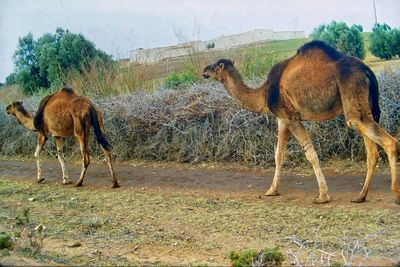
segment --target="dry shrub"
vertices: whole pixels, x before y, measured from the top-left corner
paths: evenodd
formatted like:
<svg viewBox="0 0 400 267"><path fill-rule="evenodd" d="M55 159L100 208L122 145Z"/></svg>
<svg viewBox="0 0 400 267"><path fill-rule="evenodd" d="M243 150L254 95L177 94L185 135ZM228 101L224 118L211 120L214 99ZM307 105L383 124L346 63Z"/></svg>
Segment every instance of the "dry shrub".
<svg viewBox="0 0 400 267"><path fill-rule="evenodd" d="M185 162L189 163L212 162L240 163L244 165L269 167L274 165L274 151L276 143L276 121L273 115L252 113L240 108L219 83L196 84L188 88L177 90L162 89L149 93L138 91L129 95L95 99L98 106L104 113L104 122L108 138L113 145L113 154L118 161L137 159ZM363 140L358 133L346 127L342 115L335 119L321 123L311 122L304 123L312 138L317 151L322 161L340 158L362 161L365 157ZM400 73L388 70L379 75L382 116L381 125L399 139L400 131ZM0 135L0 153L5 156L32 155L35 147L35 134L29 133L3 112L0 116L0 127L4 129ZM293 137L288 145L287 163L294 165L306 162L304 153ZM70 138L63 147L67 157L80 158L78 146ZM101 152L92 135L90 146L94 157L103 158ZM28 110L33 110L39 101L34 98L26 103ZM48 151L55 151L53 140L47 146Z"/></svg>

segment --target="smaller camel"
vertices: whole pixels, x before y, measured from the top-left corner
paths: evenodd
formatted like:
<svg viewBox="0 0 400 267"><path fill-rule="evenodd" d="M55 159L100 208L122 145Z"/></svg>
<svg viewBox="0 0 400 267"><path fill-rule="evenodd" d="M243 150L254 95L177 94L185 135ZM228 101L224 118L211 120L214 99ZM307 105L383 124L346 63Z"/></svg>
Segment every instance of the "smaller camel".
<svg viewBox="0 0 400 267"><path fill-rule="evenodd" d="M229 94L237 100L240 106L250 111L261 113L272 112L278 119L278 141L275 156L276 165L274 178L271 186L265 195L270 196L278 196L282 164L285 158L286 146L290 133L298 140L314 170L319 186L319 196L314 199L314 203L325 203L330 201L327 184L321 170L318 157L311 140L301 121L322 121L334 118L338 115L344 113L347 125L361 133L364 139L367 157L367 173L363 188L359 195L353 198L352 202L365 202L373 174L377 164L378 156L377 144L381 146L388 156L391 174L391 189L396 197L396 203L400 204L400 190L397 180L397 140L382 129L378 124L380 116L378 86L377 80L370 68L356 58L343 54L332 47L321 41L312 41L299 48L296 55L273 66L265 83L256 89L251 89L245 85L232 60L222 59L206 67L202 75L206 78L212 78L222 83Z"/></svg>
<svg viewBox="0 0 400 267"><path fill-rule="evenodd" d="M63 184L70 184L69 177L62 154L62 137L67 137L74 136L76 140L79 144L83 161L80 177L74 186L82 186L85 174L90 162L88 147L88 141L90 126L92 126L98 143L102 146L112 178L112 188L118 188L119 184L114 173L110 149L110 145L105 138L101 111L97 110L93 102L87 97L76 95L72 88L65 87L59 91L49 95L42 99L37 112L33 118L23 106L21 102L15 102L5 108L7 113L15 116L18 122L28 129L37 132L37 137L38 143L34 155L36 159L37 167L37 184L44 180L39 156L44 146L49 134L55 137L57 152L57 157L60 163L63 174Z"/></svg>

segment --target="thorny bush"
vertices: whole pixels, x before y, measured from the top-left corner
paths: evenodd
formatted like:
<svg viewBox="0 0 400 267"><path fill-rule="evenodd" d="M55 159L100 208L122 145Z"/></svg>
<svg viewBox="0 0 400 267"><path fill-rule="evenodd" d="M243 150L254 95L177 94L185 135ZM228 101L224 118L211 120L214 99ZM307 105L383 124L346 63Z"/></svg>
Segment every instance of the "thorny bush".
<svg viewBox="0 0 400 267"><path fill-rule="evenodd" d="M274 165L274 151L277 139L276 134L277 126L275 117L270 114L255 114L240 108L220 84L215 83L199 84L178 90L161 89L152 93L138 92L128 95L94 99L98 107L103 112L107 138L113 143L113 156L119 161L136 159L193 163L211 162L239 163L244 165L269 167ZM303 122L312 138L321 161L339 158L355 160L363 160L365 155L363 140L357 132L346 127L343 116L322 123ZM398 139L400 135L400 71L385 70L378 77L380 86L381 126ZM4 112L0 112L0 119L0 154L9 157L33 155L36 143L36 133L29 132ZM302 149L292 137L289 143L286 163L294 165L307 162ZM64 152L68 158L80 159L79 147L70 137L64 143ZM91 155L96 158L103 159L102 152L92 134L90 143ZM32 98L24 103L27 109L31 111L36 110L40 99ZM43 154L48 156L55 155L54 140L50 139ZM4 111L6 106L0 103L0 108ZM250 82L254 87L259 82Z"/></svg>

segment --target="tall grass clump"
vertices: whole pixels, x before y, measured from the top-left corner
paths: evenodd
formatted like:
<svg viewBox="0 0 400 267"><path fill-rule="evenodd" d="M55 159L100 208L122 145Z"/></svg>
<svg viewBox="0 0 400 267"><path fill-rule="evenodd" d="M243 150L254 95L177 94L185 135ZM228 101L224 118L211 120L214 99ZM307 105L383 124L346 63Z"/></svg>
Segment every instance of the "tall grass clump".
<svg viewBox="0 0 400 267"><path fill-rule="evenodd" d="M218 82L195 84L175 91L166 88L148 92L141 90L120 96L92 98L103 114L107 138L111 141L115 158L120 161L136 159L193 163L208 162L238 163L250 166L274 166L274 152L277 140L276 135L277 126L275 117L270 114L258 114L249 112L239 107L235 100L227 94L226 90ZM365 153L363 139L357 132L346 127L343 115L338 118L321 123L313 122L303 122L310 134L321 161L336 159L365 160ZM400 135L400 100L400 71L384 70L378 77L380 88L380 102L382 113L381 126L398 139ZM16 122L14 118L1 111L0 116L0 127L5 130L0 132L0 155L12 157L24 155L32 157L36 143L36 133L29 132ZM292 137L288 146L286 163L295 165L307 162L303 150ZM73 139L69 138L65 143L64 150L67 157L80 159L79 148ZM92 135L90 143L91 155L102 158L102 152ZM50 138L46 145L44 155L55 155L54 139ZM40 99L32 98L24 102L29 111L36 110ZM250 87L257 87L259 83L249 82ZM0 108L4 111L5 105L0 104Z"/></svg>
<svg viewBox="0 0 400 267"><path fill-rule="evenodd" d="M281 54L266 53L262 53L258 50L255 50L254 52L246 54L239 64L239 69L245 78L250 79L258 78L262 77L266 77L270 69L277 63L281 61L286 57Z"/></svg>
<svg viewBox="0 0 400 267"><path fill-rule="evenodd" d="M106 64L98 63L93 62L88 68L84 68L80 71L72 70L68 72L64 83L74 88L76 92L87 95L101 97L112 95L126 94L133 91L148 86L146 76L138 65L120 62L114 62Z"/></svg>

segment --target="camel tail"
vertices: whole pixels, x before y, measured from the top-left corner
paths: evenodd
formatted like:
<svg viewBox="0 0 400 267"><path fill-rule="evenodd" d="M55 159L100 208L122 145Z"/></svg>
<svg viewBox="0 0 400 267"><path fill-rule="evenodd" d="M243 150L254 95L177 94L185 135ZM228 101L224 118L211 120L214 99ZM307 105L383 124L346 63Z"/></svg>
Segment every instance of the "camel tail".
<svg viewBox="0 0 400 267"><path fill-rule="evenodd" d="M111 146L106 139L102 130L100 126L99 117L96 109L94 108L96 107L91 106L90 109L90 118L92 126L94 130L95 135L98 142L105 150L110 150Z"/></svg>
<svg viewBox="0 0 400 267"><path fill-rule="evenodd" d="M373 72L368 68L366 74L370 82L369 83L369 100L371 111L373 117L376 122L379 122L380 118L381 112L379 105L379 88L377 79Z"/></svg>

